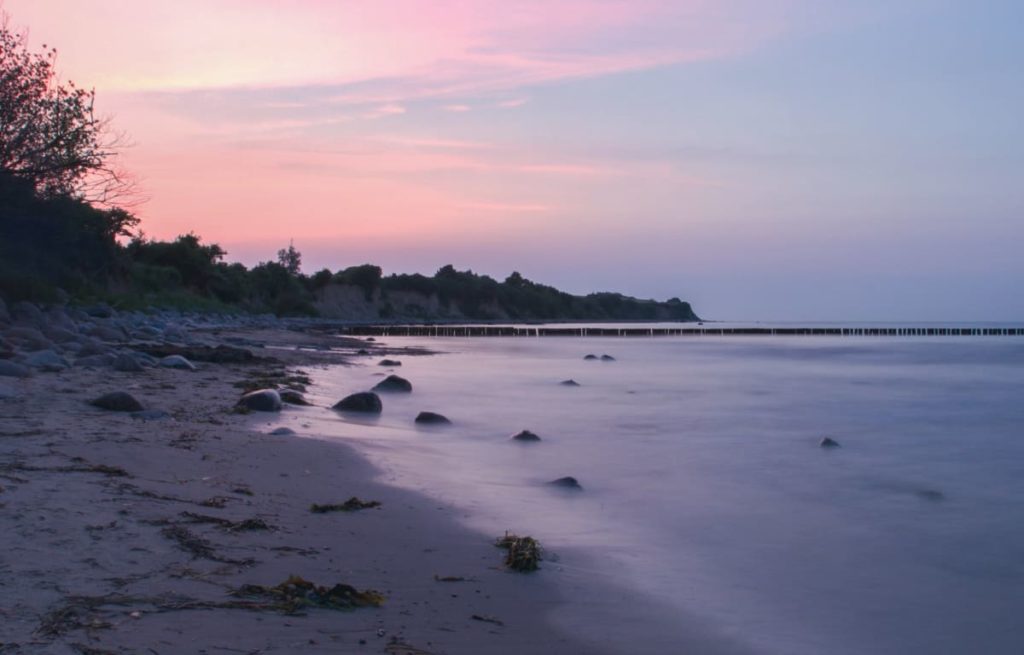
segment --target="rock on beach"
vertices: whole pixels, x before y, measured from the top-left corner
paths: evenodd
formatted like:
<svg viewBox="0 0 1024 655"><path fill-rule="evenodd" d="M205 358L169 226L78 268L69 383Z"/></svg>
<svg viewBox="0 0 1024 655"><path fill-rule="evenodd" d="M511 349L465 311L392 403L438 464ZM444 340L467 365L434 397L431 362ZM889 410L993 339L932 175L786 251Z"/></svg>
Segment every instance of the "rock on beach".
<svg viewBox="0 0 1024 655"><path fill-rule="evenodd" d="M138 412L144 409L143 405L129 393L122 391L110 392L90 401L90 404L96 407L110 411L127 412Z"/></svg>
<svg viewBox="0 0 1024 655"><path fill-rule="evenodd" d="M378 414L382 412L382 403L380 398L376 393L370 392L359 392L348 396L337 402L333 407L334 410L350 412L371 413Z"/></svg>
<svg viewBox="0 0 1024 655"><path fill-rule="evenodd" d="M393 392L408 393L412 391L412 385L408 380L396 375L390 375L373 387L373 391L386 392Z"/></svg>
<svg viewBox="0 0 1024 655"><path fill-rule="evenodd" d="M277 390L271 389L262 389L252 391L243 395L238 402L238 406L254 411L271 412L277 412L281 410L282 406L282 400Z"/></svg>

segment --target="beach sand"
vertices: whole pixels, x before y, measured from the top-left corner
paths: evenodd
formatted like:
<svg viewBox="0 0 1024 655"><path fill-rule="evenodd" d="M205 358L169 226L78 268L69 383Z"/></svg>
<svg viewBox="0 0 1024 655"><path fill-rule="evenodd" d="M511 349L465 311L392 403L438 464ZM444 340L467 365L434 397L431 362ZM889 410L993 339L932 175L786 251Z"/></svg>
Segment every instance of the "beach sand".
<svg viewBox="0 0 1024 655"><path fill-rule="evenodd" d="M451 507L374 481L376 471L345 444L301 435L269 435L280 415L232 413L241 390L232 385L269 365L199 363L196 371L153 368L137 373L78 368L3 381L0 404L0 652L5 653L494 653L599 653L570 639L549 624L547 615L567 602L544 569L528 575L505 570L493 535L480 535L459 526ZM312 607L295 613L227 607L250 598L231 595L245 584L272 587L292 575L329 587L339 583L380 592L386 599L382 606L342 611ZM91 407L87 402L103 392L127 390L149 409L168 413L166 417L147 420ZM209 338L239 337L282 346L301 344L322 348L328 339L292 331L224 332ZM342 365L345 357L334 352L254 349L294 367ZM379 507L355 512L311 513L311 504L341 503L353 496L382 503ZM284 407L287 424L301 430L301 414L326 411L324 407Z"/></svg>

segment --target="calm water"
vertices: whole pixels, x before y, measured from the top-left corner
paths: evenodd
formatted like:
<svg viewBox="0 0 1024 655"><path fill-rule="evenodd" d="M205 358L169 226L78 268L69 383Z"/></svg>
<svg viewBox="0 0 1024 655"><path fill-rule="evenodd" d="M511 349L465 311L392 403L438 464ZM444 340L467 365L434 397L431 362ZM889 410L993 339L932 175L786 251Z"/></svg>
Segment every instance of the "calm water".
<svg viewBox="0 0 1024 655"><path fill-rule="evenodd" d="M313 428L354 442L397 484L428 493L463 510L466 523L491 535L508 529L537 536L560 559L547 565L549 573L577 591L597 584L635 595L643 602L618 602L604 594L560 613L555 620L625 652L670 652L682 633L709 638L724 651L763 653L1024 653L1024 399L1024 338L755 338L386 339L389 345L420 345L446 353L436 357L404 357L398 373L414 382L413 395L384 397L385 411L379 421L355 422L326 411ZM371 365L322 371L314 391L324 405L375 383L384 369ZM456 424L444 429L415 428L412 420L421 409L446 413ZM585 491L573 493L547 487L545 481L567 475L578 477ZM543 437L540 444L512 443L506 437L527 428ZM615 362L583 361L586 353L614 355ZM826 434L843 446L829 451L817 445ZM568 377L580 382L578 389L557 384Z"/></svg>

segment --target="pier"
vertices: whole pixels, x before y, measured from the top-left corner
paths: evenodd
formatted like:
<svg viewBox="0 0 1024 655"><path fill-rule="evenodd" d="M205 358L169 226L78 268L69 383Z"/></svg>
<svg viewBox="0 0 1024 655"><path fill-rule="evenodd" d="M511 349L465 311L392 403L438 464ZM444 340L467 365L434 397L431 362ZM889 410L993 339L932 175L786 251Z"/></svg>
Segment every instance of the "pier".
<svg viewBox="0 0 1024 655"><path fill-rule="evenodd" d="M635 337L698 336L783 336L906 337L987 336L1024 336L1024 327L921 327L917 326L893 327L718 327L711 326L649 327L608 327L592 326L566 327L487 325L425 325L372 325L346 326L339 329L339 333L350 336L419 337Z"/></svg>

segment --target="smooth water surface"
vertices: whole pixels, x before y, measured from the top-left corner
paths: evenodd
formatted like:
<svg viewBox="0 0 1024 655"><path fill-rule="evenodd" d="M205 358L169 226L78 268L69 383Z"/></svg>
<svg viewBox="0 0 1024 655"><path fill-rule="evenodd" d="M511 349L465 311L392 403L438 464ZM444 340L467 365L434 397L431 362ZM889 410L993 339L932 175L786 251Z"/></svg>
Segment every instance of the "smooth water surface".
<svg viewBox="0 0 1024 655"><path fill-rule="evenodd" d="M491 535L510 530L537 536L560 560L547 564L580 584L601 583L640 594L661 611L634 617L613 602L582 604L560 619L575 630L601 625L595 636L633 652L667 652L682 621L735 650L759 653L1020 653L1024 647L1024 437L1024 338L685 338L591 338L385 339L390 346L419 345L444 354L405 358L396 372L414 383L413 394L384 396L385 410L379 420L350 419L325 411L315 430L354 441L397 484L425 492L462 509L467 523ZM329 369L317 381L316 392L323 405L373 385L386 371L367 358L365 366ZM420 410L443 412L456 423L446 428L417 428L412 420ZM576 476L585 489L575 492L551 488L544 482L566 475ZM544 440L535 444L510 443L508 436L527 428ZM583 361L587 353L612 354L616 361ZM818 447L825 434L842 444L837 450ZM581 387L559 385L572 377Z"/></svg>

